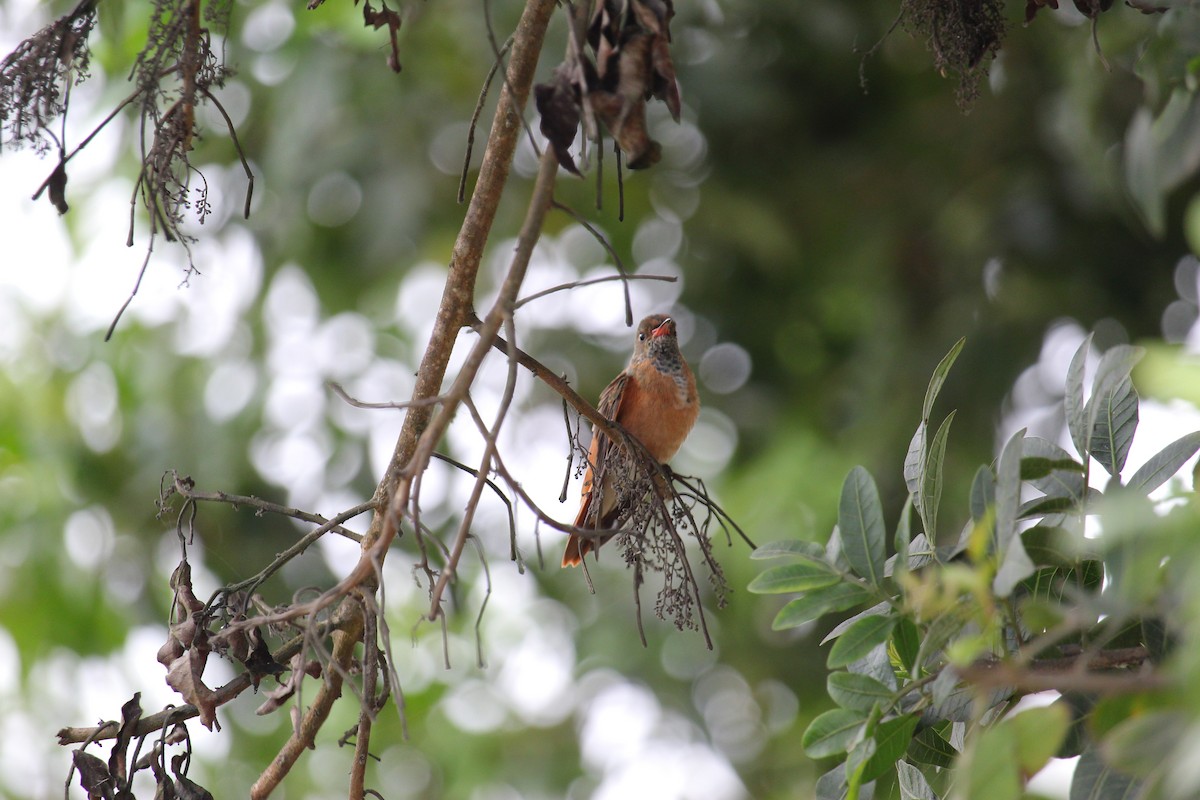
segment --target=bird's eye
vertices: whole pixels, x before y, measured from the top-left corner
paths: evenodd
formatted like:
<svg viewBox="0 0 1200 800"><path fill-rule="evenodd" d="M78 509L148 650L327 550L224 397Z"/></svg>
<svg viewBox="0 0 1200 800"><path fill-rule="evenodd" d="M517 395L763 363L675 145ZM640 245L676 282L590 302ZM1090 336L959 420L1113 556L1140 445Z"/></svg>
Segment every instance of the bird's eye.
<svg viewBox="0 0 1200 800"><path fill-rule="evenodd" d="M645 341L646 337L646 333L642 332L638 334L638 340L641 341Z"/></svg>

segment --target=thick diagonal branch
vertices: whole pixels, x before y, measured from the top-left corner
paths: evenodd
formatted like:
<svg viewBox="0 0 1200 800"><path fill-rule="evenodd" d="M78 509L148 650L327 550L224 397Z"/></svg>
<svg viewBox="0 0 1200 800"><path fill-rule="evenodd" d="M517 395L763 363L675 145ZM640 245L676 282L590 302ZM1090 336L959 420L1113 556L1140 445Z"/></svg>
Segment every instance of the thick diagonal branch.
<svg viewBox="0 0 1200 800"><path fill-rule="evenodd" d="M412 400L431 398L439 394L455 339L472 311L477 273L482 256L509 173L514 152L523 130L521 121L550 16L555 7L555 0L529 0L515 32L507 76L496 111L474 192L452 252L447 279L431 336L419 368ZM399 484L402 470L409 464L433 415L433 407L417 405L409 409L390 462L376 493L380 509L367 532L362 545L364 554L373 549L383 550L395 535L398 519L387 510L393 506L391 499ZM375 547L381 538L386 542L382 547Z"/></svg>

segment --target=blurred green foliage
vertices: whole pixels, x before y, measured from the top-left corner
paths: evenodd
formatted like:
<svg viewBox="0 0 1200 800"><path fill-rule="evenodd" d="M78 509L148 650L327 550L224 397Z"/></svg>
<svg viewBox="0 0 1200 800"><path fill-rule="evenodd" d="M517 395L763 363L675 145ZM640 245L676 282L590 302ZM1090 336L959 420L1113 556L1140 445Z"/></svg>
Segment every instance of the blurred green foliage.
<svg viewBox="0 0 1200 800"><path fill-rule="evenodd" d="M993 457L996 423L1023 368L1037 362L1047 329L1068 318L1095 332L1097 346L1162 337L1165 308L1196 297L1177 285L1175 264L1197 239L1193 143L1196 9L1187 3L1156 16L1117 6L1097 20L1103 67L1084 18L1067 8L1020 26L1024 3L1008 3L1004 46L969 114L955 103L956 76L938 76L924 41L892 26L897 4L890 2L679 2L672 45L685 104L683 126L651 112L664 162L625 179L622 223L611 156L604 163L601 210L593 182L561 177L558 197L600 228L628 265L659 257L682 273L679 313L691 335L684 352L695 365L719 341L744 347L753 366L749 381L726 395L702 390L704 405L733 423L732 458L682 464L707 474L725 507L757 543L787 538L824 542L837 519L841 479L858 463L875 476L886 518L895 519L907 495L902 467L929 373L954 340L969 339L939 402L958 411L944 461L944 497L969 497L974 466ZM19 676L0 688L0 712L37 733L39 770L0 769L4 795L39 797L61 782L69 761L43 734L117 713L122 688L162 682L153 654L169 601L167 578L178 550L172 515L155 518L160 476L174 467L203 487L295 503L369 498L392 422L350 423L334 399L287 392L335 378L399 401L428 325L404 303L445 264L464 209L455 200L469 121L492 57L484 10L502 42L521 11L519 2L402 4L401 74L388 71L386 32L363 29L360 7L336 0L309 11L294 3L239 1L221 47L237 73L222 94L256 177L252 217L239 219L246 183L218 114L210 115L193 157L214 189L214 217L197 229L197 275L170 317L132 313L109 344L100 343L112 307L84 321L68 308L19 307L0 362L0 624L19 652ZM497 586L485 623L487 671L473 667L480 574L465 569L451 623L452 670L442 670L440 633L426 626L407 636L423 608L420 591L397 587L390 618L411 738L403 743L394 714L381 716L379 774L387 797L548 796L583 796L622 777L634 758L598 762L586 742L589 702L617 684L651 690L634 742L652 755L663 742L702 748L736 769L745 797L805 797L831 764L804 757L800 733L830 703L819 639L833 623L774 633L770 624L780 606L741 591L759 572L740 545L718 551L734 593L729 608L708 611L718 649L706 654L694 635L648 620L648 649L638 645L628 574L610 557L594 570L595 596L576 573L556 570L558 536L543 531L544 569L525 538L530 568L521 577L507 561L503 523L481 532ZM582 324L536 303L516 316L524 346L594 399L625 358L626 334ZM242 510L203 507L196 539L207 587L252 574L297 536L295 525ZM562 714L522 713L494 685L507 657L530 633L529 618L570 634L569 670L585 687L562 692ZM257 719L243 697L223 734L201 746L194 778L220 796L239 796L290 732L285 715ZM120 158L67 189L73 208L62 224L80 256L95 235L123 242L128 211L121 201L99 209L91 201L110 178L135 179L137 137L131 117L103 135L121 140ZM129 93L124 80L142 43L149 4L101 2L91 83L97 117ZM318 750L287 782L294 796L322 796L342 790L349 754L334 743L353 715L343 703ZM532 154L522 146L490 247L502 263L531 189ZM263 589L271 603L329 579L339 545L307 556ZM310 492L264 468L265 452L302 427L316 448L274 460L309 469ZM494 724L473 729L446 711L448 698L479 683L500 711ZM372 336L341 374L333 319L344 312L366 321ZM139 265L147 224L141 218L127 259L79 265L124 290ZM87 422L95 390L80 378L99 364L109 377L114 411ZM59 1L3 26L14 41L75 4ZM530 388L517 413L535 421L559 419L550 393ZM451 531L460 499L449 490L425 510L434 528ZM538 73L546 77L565 47L565 25L557 18ZM290 368L328 341L332 366L298 377ZM210 317L206 284L247 301ZM565 243L579 229L564 215L550 217L547 239ZM179 256L160 242L148 270L171 272ZM411 543L403 540L392 586L407 587ZM50 703L65 680L81 685L79 705ZM578 275L607 260L596 247L571 263ZM495 98L492 90L474 141L477 166ZM96 678L89 656L107 654L118 677ZM565 455L563 434L528 426ZM248 232L254 254L226 244ZM5 192L33 192L4 179ZM295 414L307 402L317 422Z"/></svg>

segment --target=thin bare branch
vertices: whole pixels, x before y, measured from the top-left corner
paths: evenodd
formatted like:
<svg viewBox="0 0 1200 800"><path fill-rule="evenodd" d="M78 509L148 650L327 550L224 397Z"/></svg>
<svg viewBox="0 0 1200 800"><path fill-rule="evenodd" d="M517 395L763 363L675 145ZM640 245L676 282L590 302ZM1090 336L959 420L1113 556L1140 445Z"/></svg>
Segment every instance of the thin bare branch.
<svg viewBox="0 0 1200 800"><path fill-rule="evenodd" d="M514 307L519 308L528 303L554 293L595 284L617 281L624 283L631 281L651 281L674 282L678 279L674 276L660 275L628 275L620 274L564 283L529 295L518 300Z"/></svg>
<svg viewBox="0 0 1200 800"><path fill-rule="evenodd" d="M364 409L391 409L402 410L417 407L431 406L441 402L445 399L440 396L410 400L406 402L395 402L391 401L373 402L359 400L350 395L340 384L331 381L326 384L341 400L354 407Z"/></svg>
<svg viewBox="0 0 1200 800"><path fill-rule="evenodd" d="M524 573L524 567L519 558L516 543L516 526L512 503L504 493L500 486L485 475L484 479L486 484L505 506L508 518L511 547L511 560L517 562L519 571ZM432 456L478 479L480 472L439 452L433 452ZM473 404L469 405L474 417L477 413Z"/></svg>
<svg viewBox="0 0 1200 800"><path fill-rule="evenodd" d="M490 68L483 85L468 128L467 142L459 185L457 199L460 204L465 201L465 193L474 143L476 127L493 80L502 63L503 55L508 52L513 40L511 35L506 41Z"/></svg>
<svg viewBox="0 0 1200 800"><path fill-rule="evenodd" d="M1143 692L1166 688L1172 685L1169 679L1149 666L1148 654L1144 647L1135 647L1097 653L1092 659L1069 658L1033 660L1026 668L1005 660L982 660L958 670L962 679L979 688L1013 687L1028 694L1043 691L1080 692L1089 694L1110 695Z"/></svg>
<svg viewBox="0 0 1200 800"><path fill-rule="evenodd" d="M333 635L334 646L330 663L338 668L325 670L324 680L312 704L304 715L298 730L287 741L273 760L251 787L250 794L251 800L262 800L271 794L305 750L312 747L318 732L327 718L334 703L341 695L344 673L353 657L355 645L363 637L364 617L360 604L347 597L343 605L349 616L346 627L338 630Z"/></svg>
<svg viewBox="0 0 1200 800"><path fill-rule="evenodd" d="M208 89L204 88L202 92L205 97L212 102L225 120L230 137L240 162L243 167L248 182L244 205L243 215L245 219L249 219L254 185L254 174L250 168L244 152L238 139L235 126L231 118L223 106Z"/></svg>
<svg viewBox="0 0 1200 800"><path fill-rule="evenodd" d="M502 323L512 333L512 309L530 261L534 247L540 237L544 219L552 201L554 181L558 171L558 162L552 150L548 149L542 154L538 176L509 270L502 285L500 294L482 327L481 336L449 393L451 398L465 402L470 386ZM486 439L480 471L457 536L451 548L451 558L436 583L431 598L429 619L436 619L440 613L440 599L447 583L453 577L466 540L472 518L484 486L483 479L496 452L496 432L506 413L515 388L516 364L515 346L511 346L506 353L509 357L509 374L495 428ZM434 425L422 437L423 446L432 452L432 444L438 440L430 435L436 430L438 437L449 423L455 405L447 401Z"/></svg>
<svg viewBox="0 0 1200 800"><path fill-rule="evenodd" d="M554 207L570 216L596 239L612 258L618 270L623 281L623 291L625 306L626 326L630 328L633 324L632 304L627 282L629 277L627 269L614 248L605 236L585 219L571 208L555 200Z"/></svg>

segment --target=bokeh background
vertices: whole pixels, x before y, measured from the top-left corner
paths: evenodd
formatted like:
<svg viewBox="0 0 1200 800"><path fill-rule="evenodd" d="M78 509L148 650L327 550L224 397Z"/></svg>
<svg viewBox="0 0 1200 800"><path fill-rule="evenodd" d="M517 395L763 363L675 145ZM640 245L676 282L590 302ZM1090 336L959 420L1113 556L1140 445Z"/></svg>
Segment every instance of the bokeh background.
<svg viewBox="0 0 1200 800"><path fill-rule="evenodd" d="M683 122L650 108L663 163L625 179L623 222L610 163L597 211L595 181L560 177L558 196L602 231L630 267L679 281L633 285L634 317L665 309L678 319L684 351L700 377L704 414L673 466L702 478L755 542L828 536L844 474L861 463L878 478L890 519L905 499L901 467L931 369L960 336L968 341L938 404L958 411L950 442L943 518L957 520L974 467L991 459L998 431L1026 425L1055 439L1065 363L1088 331L1100 347L1123 341L1187 342L1197 317L1195 155L1183 146L1198 114L1163 115L1173 92L1192 92L1186 62L1200 27L1186 9L1150 17L1119 6L1099 18L1096 54L1090 22L1066 5L1023 26L1024 3L1009 3L1005 44L968 108L958 101L958 77L939 75L923 36L893 26L896 2L701 0L678 3L673 48L684 100ZM484 11L503 40L521 10L516 0L404 2L400 75L386 69L386 35L362 27L361 8L336 0L310 12L300 3L242 0L222 45L237 73L219 93L257 178L251 218L240 218L246 179L215 110L193 156L209 189L213 215L192 228L194 275L181 248L158 241L139 292L109 343L103 333L133 286L146 251L147 223L137 218L133 248L125 248L135 162L136 119L122 114L71 165L67 216L29 197L54 165L25 150L0 152L0 796L31 799L59 793L71 758L52 741L55 729L113 718L135 690L148 710L175 701L153 656L163 639L177 546L173 515L156 516L160 479L168 469L192 476L201 489L241 492L330 515L369 498L401 426L400 412L352 409L326 387L333 380L364 401L404 400L410 393L463 209L455 200L471 114L492 58ZM727 608L706 610L716 643L647 618L647 648L639 643L630 577L613 553L594 569L595 595L577 572L557 568L561 537L517 510L523 569L509 561L506 509L486 496L474 529L489 564L467 558L451 606L447 669L440 629L418 624L426 596L413 579L414 545L402 538L387 563L387 606L410 738L390 711L376 734L373 785L390 798L792 798L809 796L823 766L804 757L798 741L807 721L826 708L821 630L771 632L777 602L743 590L759 569L741 543L716 548L733 591ZM594 399L626 360L632 339L616 284L601 284L531 302L516 315L520 344ZM524 375L500 445L508 465L543 507L569 519L578 489L559 505L568 443L557 398ZM215 506L202 508L191 553L199 595L256 572L303 530L286 520ZM240 796L290 733L286 712L259 718L249 695L220 710L221 734L196 729L194 779L221 797ZM123 80L144 39L149 3L101 3L91 78L74 89L68 143L78 143L129 90ZM615 271L606 251L568 214L552 214L524 293ZM335 739L356 717L346 702L285 785L286 797L327 797L343 793L350 755ZM537 158L525 141L494 230L477 306L485 308L512 248ZM269 603L335 580L357 558L357 545L329 537L262 589ZM421 486L424 522L450 533L470 491L471 478L436 463ZM0 50L5 52L72 4L9 0L0 5ZM471 425L461 419L446 438L448 454L472 464L481 450ZM486 409L497 402L506 370L499 356L484 370L475 398ZM1179 405L1160 408L1164 441L1195 427ZM538 70L545 80L566 46L560 14Z"/></svg>

